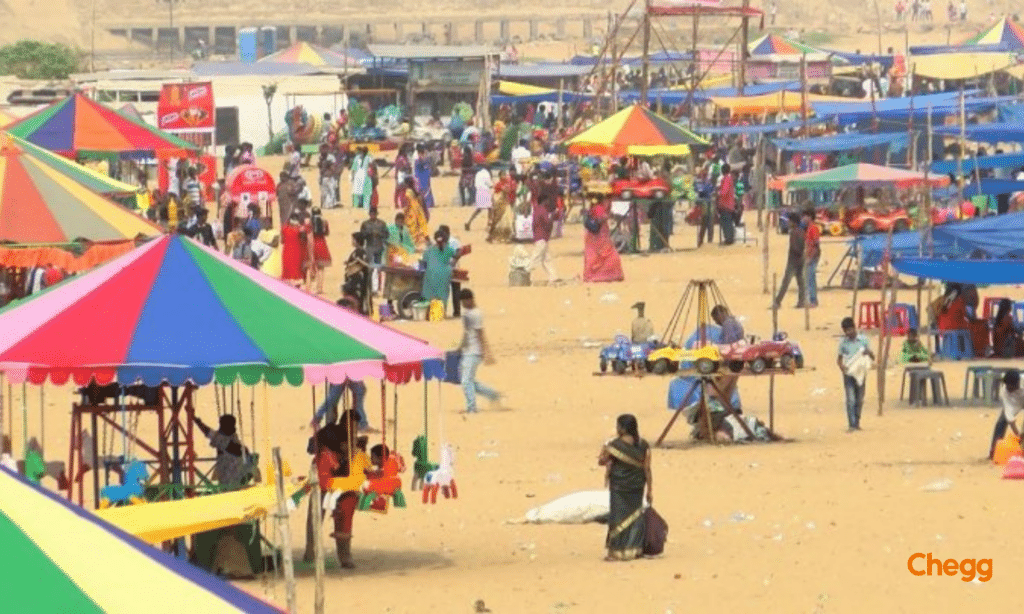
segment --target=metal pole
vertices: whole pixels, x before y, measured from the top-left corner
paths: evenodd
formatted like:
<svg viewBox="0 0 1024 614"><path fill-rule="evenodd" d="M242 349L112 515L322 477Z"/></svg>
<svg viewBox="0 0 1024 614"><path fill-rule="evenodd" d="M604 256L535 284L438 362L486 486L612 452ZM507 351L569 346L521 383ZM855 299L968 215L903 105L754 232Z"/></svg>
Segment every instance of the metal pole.
<svg viewBox="0 0 1024 614"><path fill-rule="evenodd" d="M641 93L641 104L648 107L649 77L649 50L651 26L650 17L650 0L645 0L645 4L643 21L642 58Z"/></svg>
<svg viewBox="0 0 1024 614"><path fill-rule="evenodd" d="M739 96L743 97L746 77L746 61L748 52L749 18L746 13L751 0L743 0L743 7L742 28L740 50L739 75L739 79L737 91Z"/></svg>
<svg viewBox="0 0 1024 614"><path fill-rule="evenodd" d="M277 512L275 516L282 540L281 556L286 582L286 591L287 609L290 614L297 614L296 588L287 505L284 487L283 465L279 447L273 447L273 452L275 475Z"/></svg>

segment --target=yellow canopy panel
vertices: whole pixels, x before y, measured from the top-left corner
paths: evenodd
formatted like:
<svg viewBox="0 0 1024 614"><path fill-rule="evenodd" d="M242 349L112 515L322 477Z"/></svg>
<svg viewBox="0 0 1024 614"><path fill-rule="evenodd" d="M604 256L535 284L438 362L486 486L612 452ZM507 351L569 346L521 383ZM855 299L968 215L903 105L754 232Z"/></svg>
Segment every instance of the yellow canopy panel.
<svg viewBox="0 0 1024 614"><path fill-rule="evenodd" d="M782 91L758 96L728 97L715 97L710 100L718 107L729 110L730 114L755 114L780 111L793 112L802 110L802 98L800 92ZM807 103L820 102L857 102L849 98L811 94L807 94Z"/></svg>
<svg viewBox="0 0 1024 614"><path fill-rule="evenodd" d="M262 484L241 490L180 500L108 508L94 511L97 516L150 544L158 544L164 541L176 539L202 532L235 525L262 517L277 505L275 486ZM303 490L304 484L290 486L290 495Z"/></svg>
<svg viewBox="0 0 1024 614"><path fill-rule="evenodd" d="M1014 54L1008 53L948 53L932 55L913 56L910 61L910 69L916 76L939 79L967 79L1016 66L1018 63Z"/></svg>
<svg viewBox="0 0 1024 614"><path fill-rule="evenodd" d="M556 91L556 90L515 82L501 80L498 84L498 88L500 93L505 95L512 96L539 95L548 94Z"/></svg>

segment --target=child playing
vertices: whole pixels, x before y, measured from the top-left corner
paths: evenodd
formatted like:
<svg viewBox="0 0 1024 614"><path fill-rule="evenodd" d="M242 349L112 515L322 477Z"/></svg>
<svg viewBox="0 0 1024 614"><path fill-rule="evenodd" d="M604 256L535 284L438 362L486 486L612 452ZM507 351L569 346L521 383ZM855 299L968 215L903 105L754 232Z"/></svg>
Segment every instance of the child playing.
<svg viewBox="0 0 1024 614"><path fill-rule="evenodd" d="M921 343L917 328L912 328L908 330L907 337L902 347L899 359L901 363L931 363L931 357L927 348Z"/></svg>

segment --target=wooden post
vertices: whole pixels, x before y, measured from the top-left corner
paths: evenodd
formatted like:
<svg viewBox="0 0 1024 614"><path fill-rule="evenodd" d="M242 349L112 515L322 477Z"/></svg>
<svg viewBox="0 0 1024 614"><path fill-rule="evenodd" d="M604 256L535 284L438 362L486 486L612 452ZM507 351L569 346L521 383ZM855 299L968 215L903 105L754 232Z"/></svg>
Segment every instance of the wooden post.
<svg viewBox="0 0 1024 614"><path fill-rule="evenodd" d="M876 16L877 35L878 41L878 55L881 56L882 54L882 25L878 0L875 0L874 5Z"/></svg>
<svg viewBox="0 0 1024 614"><path fill-rule="evenodd" d="M863 261L863 254L861 251L861 247L855 243L855 257L857 258L858 264L856 277L854 283L851 311L851 318L856 319L857 301L864 266Z"/></svg>
<svg viewBox="0 0 1024 614"><path fill-rule="evenodd" d="M558 97L557 101L558 105L557 124L557 129L560 134L564 125L564 94L563 96L564 88L564 79L560 78L559 81Z"/></svg>
<svg viewBox="0 0 1024 614"><path fill-rule="evenodd" d="M761 208L765 213L763 221L761 225L762 237L762 244L761 248L762 256L762 271L763 293L769 293L769 287L768 281L769 271L769 244L770 213L768 210L768 197L767 174L766 168L764 162L764 153L762 150L761 159L761 173L763 190L761 201ZM774 304L774 289L773 287L771 298Z"/></svg>
<svg viewBox="0 0 1024 614"><path fill-rule="evenodd" d="M314 516L314 563L315 581L314 614L325 614L325 561L322 537L323 511L322 506L322 491L318 479L317 473L314 465L310 472L310 479L313 485L312 491L309 495L312 499L315 511Z"/></svg>
<svg viewBox="0 0 1024 614"><path fill-rule="evenodd" d="M774 397L775 377L774 373L769 376L769 430L774 432ZM772 322L773 324L772 335L773 340L778 331L778 307L773 298L772 315ZM777 290L777 274L773 274L772 283L772 289L773 297Z"/></svg>
<svg viewBox="0 0 1024 614"><path fill-rule="evenodd" d="M643 21L642 52L642 63L641 86L640 97L641 103L645 108L649 108L648 94L649 92L649 52L651 28L650 11L650 0L645 0Z"/></svg>
<svg viewBox="0 0 1024 614"><path fill-rule="evenodd" d="M273 453L277 501L277 512L275 516L282 538L282 564L286 581L286 591L287 609L290 614L297 614L296 589L291 540L285 491L284 486L283 465L279 447L273 447Z"/></svg>
<svg viewBox="0 0 1024 614"><path fill-rule="evenodd" d="M887 243L882 262L882 282L880 302L880 331L878 345L877 361L878 409L878 415L882 416L885 397L885 371L887 360L883 352L887 349L885 342L888 332L888 325L889 319L887 299L890 275L890 263L892 244L892 227L887 234Z"/></svg>
<svg viewBox="0 0 1024 614"><path fill-rule="evenodd" d="M957 169L958 202L957 207L963 200L963 187L964 179L963 162L965 142L965 103L963 86L961 85L959 98L960 106L960 111L958 115L960 124L960 134L958 144Z"/></svg>
<svg viewBox="0 0 1024 614"><path fill-rule="evenodd" d="M744 92L746 76L746 60L748 52L749 38L749 18L746 14L750 4L750 0L743 0L743 5L742 27L740 49L739 76L737 91L739 96L744 96Z"/></svg>
<svg viewBox="0 0 1024 614"><path fill-rule="evenodd" d="M687 103L689 106L689 126L692 130L694 126L694 117L696 114L693 108L695 102L694 97L695 92L700 80L700 73L698 57L698 37L699 11L693 11L691 55L692 79L691 87L687 97Z"/></svg>
<svg viewBox="0 0 1024 614"><path fill-rule="evenodd" d="M806 65L806 53L801 55L800 68L802 120L803 126L803 135L804 139L809 138L808 117L808 85ZM783 91L783 102L785 98L785 94Z"/></svg>

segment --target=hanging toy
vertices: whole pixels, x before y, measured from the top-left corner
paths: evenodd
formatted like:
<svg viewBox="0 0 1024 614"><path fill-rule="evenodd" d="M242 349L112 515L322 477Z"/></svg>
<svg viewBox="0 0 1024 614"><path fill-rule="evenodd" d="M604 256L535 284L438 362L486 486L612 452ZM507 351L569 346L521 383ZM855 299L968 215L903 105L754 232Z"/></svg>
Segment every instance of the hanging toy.
<svg viewBox="0 0 1024 614"><path fill-rule="evenodd" d="M424 482L425 478L428 473L437 469L438 465L429 461L428 443L426 435L420 435L414 439L412 447L412 455L415 460L413 468L413 475L410 486L411 490L417 490L424 487Z"/></svg>
<svg viewBox="0 0 1024 614"><path fill-rule="evenodd" d="M439 465L437 469L427 472L424 479L424 485L422 501L425 505L428 501L434 505L437 500L437 494L440 489L445 498L457 498L457 489L454 477L454 452L450 444L444 444L441 448Z"/></svg>
<svg viewBox="0 0 1024 614"><path fill-rule="evenodd" d="M362 511L372 511L380 513L387 513L389 505L389 500L394 502L395 507L406 508L406 501L401 489L401 479L398 475L406 469L404 459L396 452L385 451L387 455L381 466L382 473L381 477L369 479L364 483L363 490L358 509Z"/></svg>
<svg viewBox="0 0 1024 614"><path fill-rule="evenodd" d="M115 503L122 504L127 503L138 504L144 502L143 496L145 483L148 478L148 472L144 463L136 460L128 464L125 469L122 484L118 485L108 485L101 490L101 497L100 508L105 509Z"/></svg>

